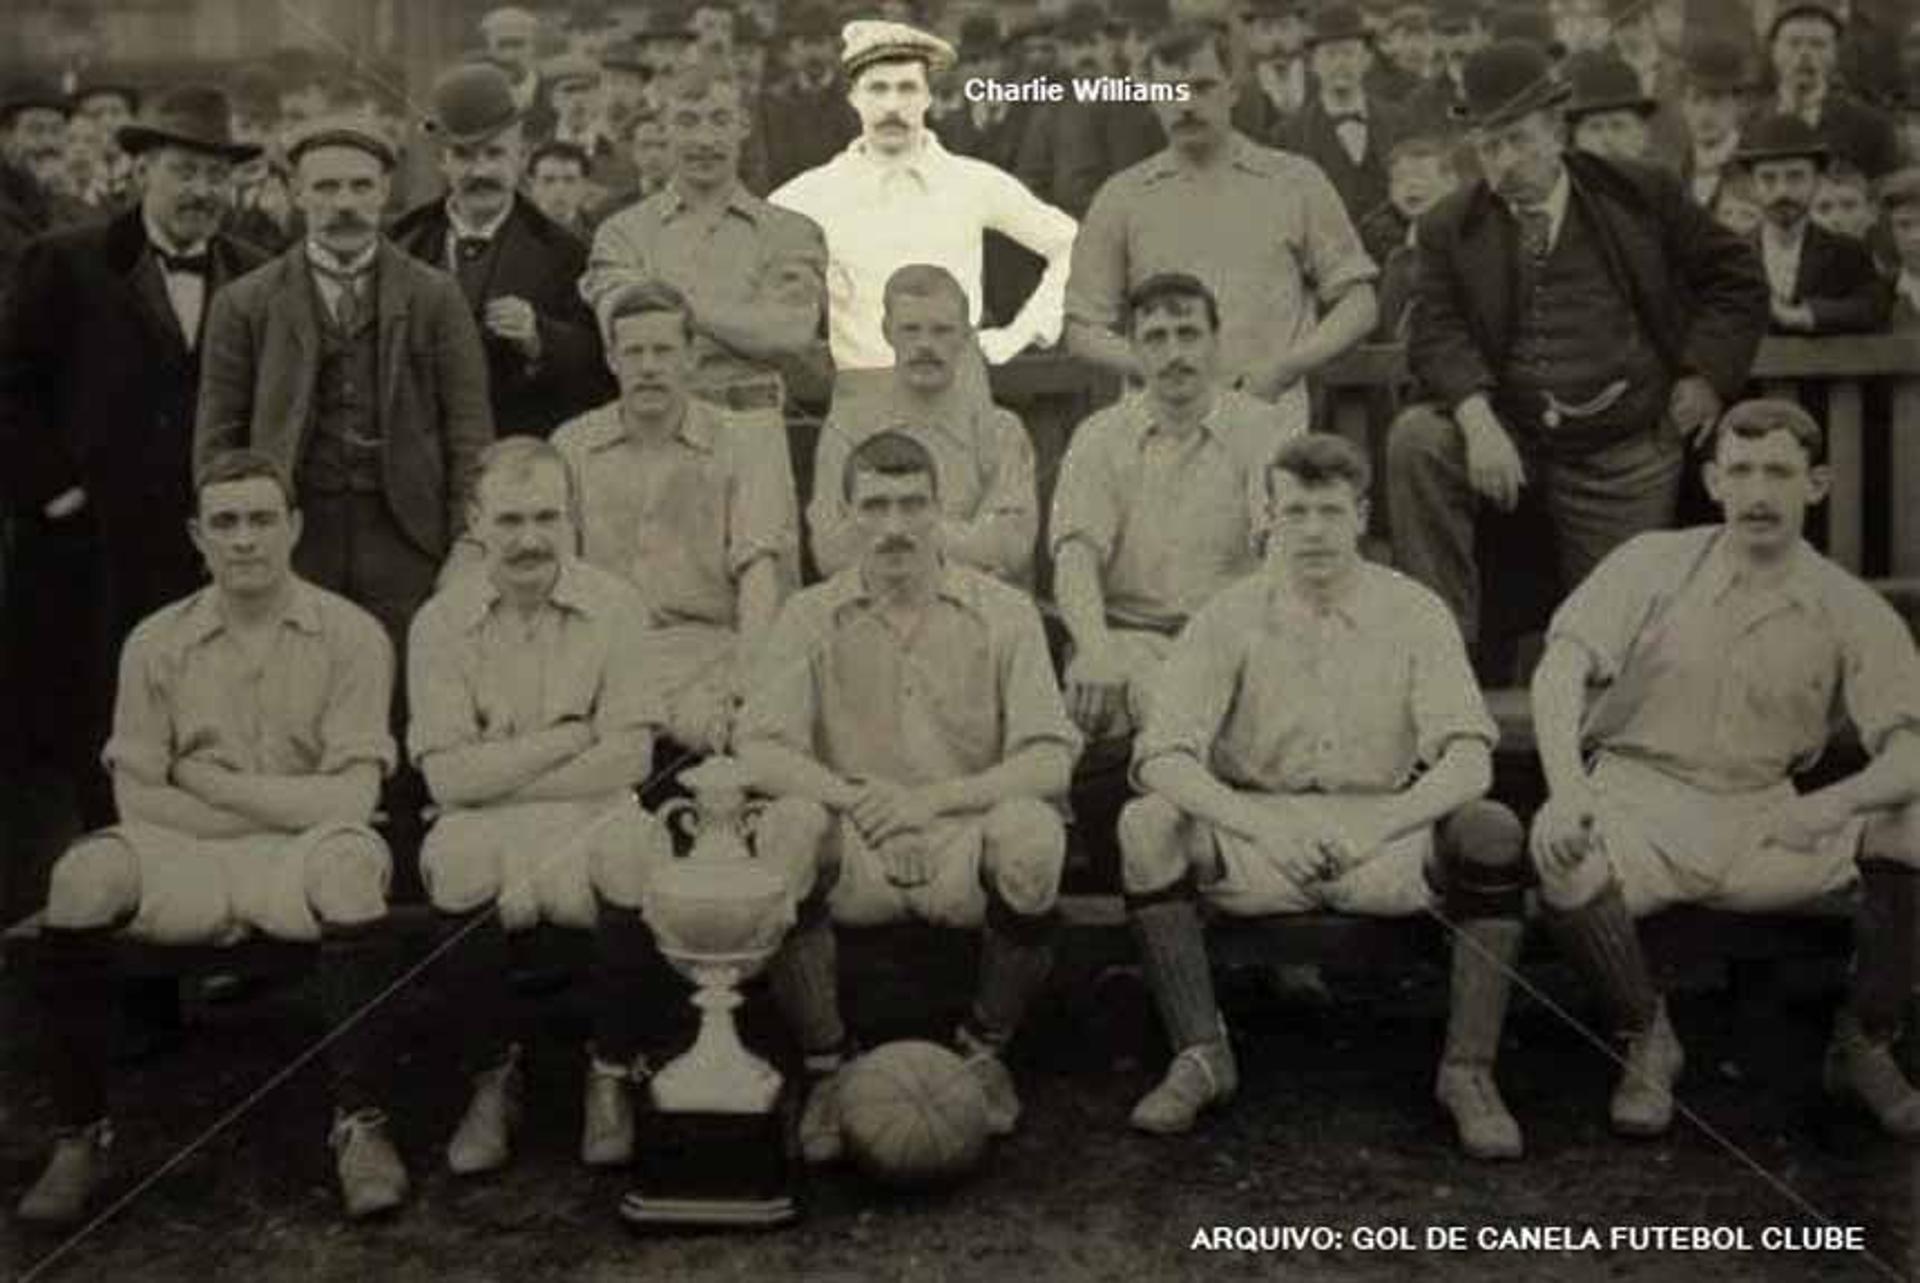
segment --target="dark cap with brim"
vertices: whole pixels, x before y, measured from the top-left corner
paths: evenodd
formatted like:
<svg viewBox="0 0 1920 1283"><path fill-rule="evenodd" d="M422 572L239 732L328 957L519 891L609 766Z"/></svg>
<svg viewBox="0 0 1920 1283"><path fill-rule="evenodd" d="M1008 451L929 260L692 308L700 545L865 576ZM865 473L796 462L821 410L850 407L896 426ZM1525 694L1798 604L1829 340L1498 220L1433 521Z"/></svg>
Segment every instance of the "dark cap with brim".
<svg viewBox="0 0 1920 1283"><path fill-rule="evenodd" d="M1748 168L1765 162L1804 159L1813 160L1817 166L1824 167L1830 156L1830 150L1824 138L1811 126L1797 116L1776 113L1758 122L1743 132L1734 162Z"/></svg>
<svg viewBox="0 0 1920 1283"><path fill-rule="evenodd" d="M162 146L175 146L241 163L257 158L262 149L256 145L236 140L232 132L232 104L226 92L211 86L191 85L174 88L151 103L142 117L119 128L114 138L121 151L131 156Z"/></svg>
<svg viewBox="0 0 1920 1283"><path fill-rule="evenodd" d="M1528 40L1502 40L1480 49L1468 58L1462 72L1463 102L1450 110L1454 119L1473 129L1497 128L1539 110L1557 108L1571 96L1571 87L1557 75L1545 48Z"/></svg>
<svg viewBox="0 0 1920 1283"><path fill-rule="evenodd" d="M289 166L297 166L304 153L318 148L338 146L360 150L380 161L384 168L392 170L398 161L392 143L373 121L359 116L332 116L317 118L300 126L287 136L285 145L286 159Z"/></svg>

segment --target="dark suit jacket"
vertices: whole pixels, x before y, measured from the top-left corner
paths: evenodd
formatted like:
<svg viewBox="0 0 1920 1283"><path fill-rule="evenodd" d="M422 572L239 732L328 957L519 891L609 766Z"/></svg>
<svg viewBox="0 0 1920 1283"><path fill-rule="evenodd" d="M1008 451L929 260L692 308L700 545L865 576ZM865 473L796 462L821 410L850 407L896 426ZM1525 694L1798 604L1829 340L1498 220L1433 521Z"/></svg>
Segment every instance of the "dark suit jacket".
<svg viewBox="0 0 1920 1283"><path fill-rule="evenodd" d="M524 298L536 312L542 351L541 363L530 370L519 348L482 330L493 418L497 434L548 436L560 423L612 398L614 390L595 321L579 294L577 284L586 267L587 247L583 239L544 216L530 200L518 198L496 237L491 272L472 304L477 323L486 300L510 296ZM393 244L436 268L445 267L449 223L443 199L410 210L389 231Z"/></svg>
<svg viewBox="0 0 1920 1283"><path fill-rule="evenodd" d="M1260 82L1256 69L1250 66L1238 82L1230 120L1235 128L1262 146L1277 147L1284 125L1300 108L1287 108L1270 97ZM1311 73L1304 75L1304 92L1308 98L1312 95Z"/></svg>
<svg viewBox="0 0 1920 1283"><path fill-rule="evenodd" d="M1594 221L1608 264L1672 377L1694 374L1706 378L1728 402L1738 397L1768 320L1769 292L1757 251L1695 205L1675 174L1655 167L1615 163L1569 152L1570 199ZM1509 348L1517 311L1519 262L1517 222L1483 181L1477 181L1430 209L1417 226L1420 258L1408 353L1410 368L1428 395L1450 409L1474 393L1493 391Z"/></svg>
<svg viewBox="0 0 1920 1283"><path fill-rule="evenodd" d="M105 548L116 614L131 622L192 589L199 583L199 562L184 528L193 506L190 462L200 363L169 303L162 274L149 252L141 215L136 208L109 222L56 233L33 243L21 264L9 314L0 328L0 441L6 442L10 492L24 510L36 510L70 487L83 488ZM263 263L263 252L219 234L209 244L212 266L200 338L219 288Z"/></svg>
<svg viewBox="0 0 1920 1283"><path fill-rule="evenodd" d="M450 276L382 241L378 254L379 400L385 443L383 470L387 503L399 527L425 554L442 559L463 524L480 454L493 439L485 360L477 329L459 286ZM244 445L267 452L296 476L311 422L321 337L304 249L300 245L231 284L217 295L208 321L193 449L196 465L218 450Z"/></svg>
<svg viewBox="0 0 1920 1283"><path fill-rule="evenodd" d="M1367 146L1361 162L1356 164L1341 143L1334 124L1317 95L1310 95L1305 105L1282 127L1277 147L1306 156L1318 164L1341 197L1350 218L1356 225L1387 200L1387 155L1406 131L1400 114L1382 100L1369 94L1367 112Z"/></svg>
<svg viewBox="0 0 1920 1283"><path fill-rule="evenodd" d="M1892 300L1891 286L1880 276L1870 251L1862 241L1826 230L1809 222L1802 247L1792 302L1804 303L1813 315L1813 335L1876 332L1885 326Z"/></svg>
<svg viewBox="0 0 1920 1283"><path fill-rule="evenodd" d="M1058 103L1036 106L1023 137L1013 171L1034 194L1079 218L1084 215L1096 191L1110 176L1161 150L1166 144L1165 134L1151 107L1143 103L1085 103L1070 98Z"/></svg>
<svg viewBox="0 0 1920 1283"><path fill-rule="evenodd" d="M933 128L943 144L950 152L983 160L1009 172L1015 170L1031 114L1020 104L1007 104L997 119L983 126L976 125L968 104L963 103L962 108L933 123Z"/></svg>
<svg viewBox="0 0 1920 1283"><path fill-rule="evenodd" d="M1871 178L1879 178L1902 165L1897 131L1892 118L1887 113L1836 87L1830 93L1823 105L1817 131L1835 159L1845 160ZM1755 120L1779 111L1777 95L1768 95L1756 106Z"/></svg>

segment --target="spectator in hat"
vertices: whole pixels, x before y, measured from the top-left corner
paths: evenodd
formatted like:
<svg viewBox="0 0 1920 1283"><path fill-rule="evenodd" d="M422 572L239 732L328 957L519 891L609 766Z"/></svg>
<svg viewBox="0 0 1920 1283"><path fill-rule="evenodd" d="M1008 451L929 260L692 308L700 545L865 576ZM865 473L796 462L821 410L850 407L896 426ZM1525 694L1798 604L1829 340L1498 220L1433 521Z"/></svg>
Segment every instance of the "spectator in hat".
<svg viewBox="0 0 1920 1283"><path fill-rule="evenodd" d="M1612 548L1634 534L1673 521L1688 439L1709 430L1724 400L1738 395L1766 324L1765 283L1751 246L1714 225L1668 170L1620 165L1565 148L1561 109L1570 92L1537 44L1506 40L1473 55L1466 67L1467 115L1483 176L1434 207L1419 224L1420 275L1407 356L1428 400L1404 410L1389 432L1387 481L1396 565L1441 594L1479 655L1484 679L1511 681L1512 641ZM1476 547L1500 548L1502 561L1482 567ZM1534 550L1552 558L1549 565L1531 564Z"/></svg>
<svg viewBox="0 0 1920 1283"><path fill-rule="evenodd" d="M435 86L429 127L437 144L445 195L413 209L392 225L394 246L453 275L479 324L486 351L492 418L500 434L547 436L559 423L607 398L611 387L593 318L577 296L576 283L586 266L586 244L520 194L529 146L525 113L517 104L502 72L487 64L470 64L445 73Z"/></svg>
<svg viewBox="0 0 1920 1283"><path fill-rule="evenodd" d="M1557 64L1567 56L1568 49L1552 17L1545 11L1534 6L1526 0L1507 0L1494 6L1487 24L1488 42L1523 41L1534 45L1546 53L1551 63Z"/></svg>
<svg viewBox="0 0 1920 1283"><path fill-rule="evenodd" d="M1336 190L1318 166L1302 155L1260 147L1233 129L1225 37L1211 28L1187 25L1166 32L1155 45L1149 67L1155 78L1192 86L1188 102L1155 104L1171 141L1165 150L1110 179L1094 200L1075 248L1067 302L1069 350L1083 359L1131 377L1144 372L1123 330L1127 295L1155 275L1176 269L1199 279L1217 301L1221 380L1275 406L1275 437L1306 427L1308 407L1305 379L1368 334L1376 320L1373 283L1377 273Z"/></svg>
<svg viewBox="0 0 1920 1283"><path fill-rule="evenodd" d="M1444 111L1451 117L1452 109L1464 103L1462 76L1466 59L1488 43L1489 36L1480 10L1473 0L1437 0L1432 19L1437 70L1433 91L1417 100L1417 119L1440 119L1439 112Z"/></svg>
<svg viewBox="0 0 1920 1283"><path fill-rule="evenodd" d="M508 81L515 101L521 112L532 114L536 134L543 136L551 120L539 114L545 110L545 89L537 70L540 29L540 18L523 8L507 6L491 10L481 18L479 28L487 60L500 69Z"/></svg>
<svg viewBox="0 0 1920 1283"><path fill-rule="evenodd" d="M1881 216L1893 253L1893 299L1887 327L1894 332L1909 333L1920 331L1920 168L1908 166L1882 179L1878 191Z"/></svg>
<svg viewBox="0 0 1920 1283"><path fill-rule="evenodd" d="M632 179L626 187L608 192L592 214L595 229L609 217L664 189L673 172L673 152L664 114L649 102L626 120L624 142L633 173Z"/></svg>
<svg viewBox="0 0 1920 1283"><path fill-rule="evenodd" d="M1263 146L1276 146L1284 124L1305 105L1311 84L1304 48L1308 29L1302 0L1250 0L1238 10L1238 29L1245 58L1245 71L1235 96L1233 124L1241 133Z"/></svg>
<svg viewBox="0 0 1920 1283"><path fill-rule="evenodd" d="M1367 89L1381 101L1397 107L1408 102L1423 90L1434 74L1434 42L1431 13L1425 3L1399 3L1388 10L1375 38L1375 58L1367 73Z"/></svg>
<svg viewBox="0 0 1920 1283"><path fill-rule="evenodd" d="M653 77L653 66L642 56L639 44L628 39L609 45L598 60L602 75L602 90L605 120L608 131L616 140L626 140L633 117L648 107L647 89Z"/></svg>
<svg viewBox="0 0 1920 1283"><path fill-rule="evenodd" d="M87 121L92 127L99 163L91 183L79 194L82 201L95 209L119 211L138 197L133 187L131 159L117 145L118 130L130 122L139 110L140 95L132 86L108 81L100 81L82 86L73 97L74 117Z"/></svg>
<svg viewBox="0 0 1920 1283"><path fill-rule="evenodd" d="M1314 77L1307 101L1281 130L1278 146L1311 160L1327 176L1355 226L1385 202L1387 195L1386 156L1408 129L1398 111L1368 87L1368 72L1375 62L1375 52L1358 7L1343 0L1335 0L1316 10L1307 42L1307 56Z"/></svg>
<svg viewBox="0 0 1920 1283"><path fill-rule="evenodd" d="M4 291L20 252L31 237L59 226L87 220L92 215L78 201L59 193L53 183L64 162L70 109L65 95L52 83L28 79L0 89L0 294Z"/></svg>
<svg viewBox="0 0 1920 1283"><path fill-rule="evenodd" d="M970 78L1001 79L1004 64L998 20L990 13L974 13L962 22L954 67L941 78L954 88L959 101L957 110L940 119L928 118L945 148L956 154L973 157L1007 170L1014 167L1020 150L1022 125L1032 114L1020 112L1018 104L987 100L969 101L959 90Z"/></svg>
<svg viewBox="0 0 1920 1283"><path fill-rule="evenodd" d="M378 617L400 655L411 616L429 594L464 525L480 453L493 438L485 353L466 298L453 276L404 252L381 235L379 220L395 158L391 142L368 121L322 118L298 128L286 141L294 195L308 229L302 242L219 292L208 316L194 443L196 467L227 449L247 446L265 453L290 474L305 525L293 559L300 577L349 598Z"/></svg>
<svg viewBox="0 0 1920 1283"><path fill-rule="evenodd" d="M1733 159L1739 148L1739 133L1749 81L1744 55L1738 46L1728 41L1708 38L1689 49L1684 69L1681 109L1689 144L1682 154L1680 171L1689 184L1695 202L1710 208L1724 178L1734 169Z"/></svg>
<svg viewBox="0 0 1920 1283"><path fill-rule="evenodd" d="M1660 105L1644 93L1632 68L1610 51L1573 53L1566 61L1562 70L1573 91L1563 110L1573 149L1610 160L1640 162L1653 160L1649 121Z"/></svg>
<svg viewBox="0 0 1920 1283"><path fill-rule="evenodd" d="M1863 175L1844 162L1834 161L1829 164L1817 183L1810 213L1815 225L1831 232L1864 242L1880 220L1870 183Z"/></svg>
<svg viewBox="0 0 1920 1283"><path fill-rule="evenodd" d="M818 4L797 5L785 27L787 74L780 87L768 95L766 139L769 184L776 189L799 174L828 162L860 134L860 120L848 102L846 86L837 66L837 33L829 12Z"/></svg>
<svg viewBox="0 0 1920 1283"><path fill-rule="evenodd" d="M1048 265L1032 296L1006 327L979 330L979 350L989 363L1002 363L1033 343L1050 344L1059 337L1061 304L1076 225L1071 217L1031 195L1013 176L982 161L952 155L924 127L932 76L951 67L955 52L946 41L905 25L860 20L843 28L842 64L850 83L849 99L862 120L862 136L832 160L789 181L769 197L772 203L803 213L819 225L827 238L830 347L837 371L881 371L893 365L882 327L884 285L894 270L912 261L944 266L963 286L971 303L970 321L977 320L981 303L982 238L987 229L999 230L1044 259Z"/></svg>
<svg viewBox="0 0 1920 1283"><path fill-rule="evenodd" d="M1140 78L1144 76L1147 54L1153 40L1172 23L1170 0L1111 0L1110 10L1116 33L1118 59L1122 74Z"/></svg>
<svg viewBox="0 0 1920 1283"><path fill-rule="evenodd" d="M1766 45L1778 90L1767 112L1799 118L1817 133L1831 156L1845 160L1874 179L1899 165L1898 142L1892 122L1887 114L1840 87L1836 73L1846 21L1828 0L1783 0L1772 21Z"/></svg>
<svg viewBox="0 0 1920 1283"><path fill-rule="evenodd" d="M1802 119L1792 116L1771 116L1750 127L1736 160L1750 175L1763 216L1758 244L1771 294L1771 316L1774 329L1794 334L1868 333L1882 327L1891 299L1867 249L1856 239L1831 232L1813 223L1811 209L1819 178L1827 171L1831 155L1823 138Z"/></svg>
<svg viewBox="0 0 1920 1283"><path fill-rule="evenodd" d="M1112 174L1156 152L1164 143L1164 135L1149 105L1143 103L1082 101L1071 93L1060 102L1036 104L1030 112L1014 171L1035 195L1077 217L1083 216L1096 190ZM1068 77L1091 80L1111 74L1104 16L1096 2L1079 0L1068 9L1059 27L1060 46Z"/></svg>
<svg viewBox="0 0 1920 1283"><path fill-rule="evenodd" d="M584 209L603 203L613 193L629 191L636 183L635 161L607 105L604 71L598 63L576 54L549 60L542 69L556 120L549 139L576 147L587 157Z"/></svg>

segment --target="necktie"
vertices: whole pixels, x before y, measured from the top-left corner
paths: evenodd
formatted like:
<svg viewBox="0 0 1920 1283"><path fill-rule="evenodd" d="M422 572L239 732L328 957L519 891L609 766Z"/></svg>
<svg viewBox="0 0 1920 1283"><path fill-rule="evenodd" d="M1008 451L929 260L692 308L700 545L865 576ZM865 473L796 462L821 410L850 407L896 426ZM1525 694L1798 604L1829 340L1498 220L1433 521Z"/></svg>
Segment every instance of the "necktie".
<svg viewBox="0 0 1920 1283"><path fill-rule="evenodd" d="M486 253L490 242L485 236L456 236L455 241L455 251L459 261L470 263L478 260Z"/></svg>
<svg viewBox="0 0 1920 1283"><path fill-rule="evenodd" d="M1331 118L1336 136L1353 164L1360 164L1365 154L1368 138L1366 117L1358 112L1336 113Z"/></svg>
<svg viewBox="0 0 1920 1283"><path fill-rule="evenodd" d="M210 252L205 251L195 254L171 254L155 245L154 252L164 272L171 274L192 274L205 277L211 270Z"/></svg>
<svg viewBox="0 0 1920 1283"><path fill-rule="evenodd" d="M340 271L311 258L310 265L317 274L335 283L339 287L333 306L333 312L336 323L341 329L349 331L354 329L359 319L361 282L369 275L370 269L354 272Z"/></svg>
<svg viewBox="0 0 1920 1283"><path fill-rule="evenodd" d="M1550 248L1551 232L1551 217L1543 206L1516 207L1514 212L1519 223L1521 247L1531 263L1538 264L1545 260Z"/></svg>

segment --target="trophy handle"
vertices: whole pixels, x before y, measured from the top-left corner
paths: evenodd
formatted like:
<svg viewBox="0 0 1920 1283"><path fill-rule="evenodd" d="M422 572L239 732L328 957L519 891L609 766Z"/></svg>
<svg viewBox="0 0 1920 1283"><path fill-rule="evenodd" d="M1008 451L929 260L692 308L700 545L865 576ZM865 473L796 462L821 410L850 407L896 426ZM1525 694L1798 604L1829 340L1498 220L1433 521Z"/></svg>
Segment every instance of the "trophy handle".
<svg viewBox="0 0 1920 1283"><path fill-rule="evenodd" d="M757 833L760 821L770 803L767 799L757 798L748 798L743 804L740 811L740 828L743 836L757 839ZM757 840L747 844L751 854L757 856Z"/></svg>
<svg viewBox="0 0 1920 1283"><path fill-rule="evenodd" d="M679 837L682 841L675 853L679 858L685 858L697 841L702 823L695 802L691 799L682 797L668 800L659 808L658 817L671 835Z"/></svg>

